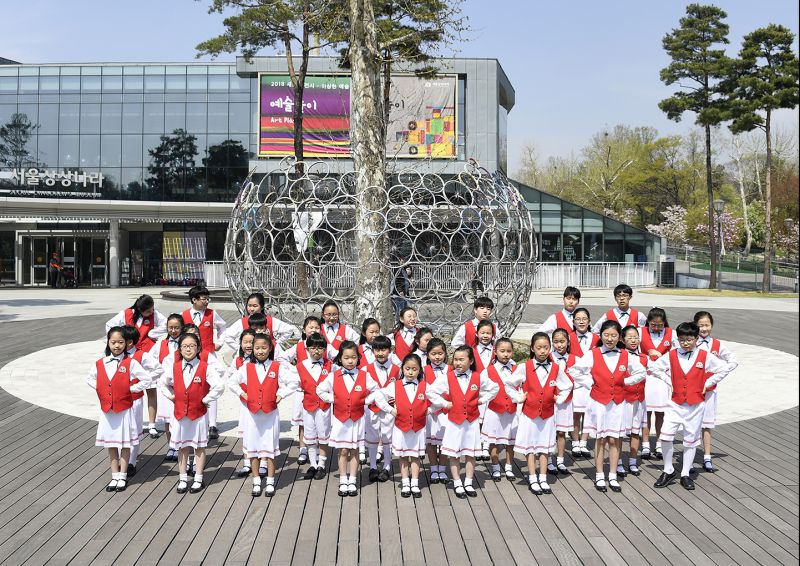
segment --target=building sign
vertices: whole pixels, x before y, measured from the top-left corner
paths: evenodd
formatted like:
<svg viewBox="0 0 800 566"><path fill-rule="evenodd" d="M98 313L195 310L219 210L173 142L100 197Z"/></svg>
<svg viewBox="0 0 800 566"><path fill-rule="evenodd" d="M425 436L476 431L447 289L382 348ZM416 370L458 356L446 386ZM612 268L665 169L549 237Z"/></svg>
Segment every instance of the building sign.
<svg viewBox="0 0 800 566"><path fill-rule="evenodd" d="M415 76L393 76L390 91L390 106L389 123L387 129L387 155L391 157L430 158L455 158L457 145L456 124L456 98L457 76L443 76L432 79L421 79Z"/></svg>
<svg viewBox="0 0 800 566"><path fill-rule="evenodd" d="M303 138L304 156L310 157L350 156L350 77L329 75L325 76L306 76L303 98ZM294 92L289 75L260 74L259 79L260 88L259 145L259 157L294 155L294 124L293 115L295 103Z"/></svg>
<svg viewBox="0 0 800 566"><path fill-rule="evenodd" d="M0 172L0 179L8 179L16 183L17 188L0 188L0 194L7 194L11 196L30 197L53 197L57 198L68 197L93 198L102 198L102 194L96 190L103 188L104 176L101 172L67 171L48 170L33 168L27 169L14 169L4 172ZM85 188L92 191L80 190Z"/></svg>

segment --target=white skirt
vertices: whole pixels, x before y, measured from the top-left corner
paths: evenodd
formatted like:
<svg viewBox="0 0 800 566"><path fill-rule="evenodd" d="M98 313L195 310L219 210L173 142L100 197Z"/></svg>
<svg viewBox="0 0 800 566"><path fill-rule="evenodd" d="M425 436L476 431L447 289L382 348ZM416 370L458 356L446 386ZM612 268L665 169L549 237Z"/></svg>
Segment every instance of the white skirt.
<svg viewBox="0 0 800 566"><path fill-rule="evenodd" d="M158 423L170 423L173 417L174 411L174 402L163 395L161 388L157 388L157 417L156 419Z"/></svg>
<svg viewBox="0 0 800 566"><path fill-rule="evenodd" d="M448 419L446 414L440 412L435 414L429 414L426 423L426 443L437 446L441 446L444 431Z"/></svg>
<svg viewBox="0 0 800 566"><path fill-rule="evenodd" d="M275 458L280 452L279 444L280 432L280 415L277 409L268 413L261 411L254 413L247 409L242 416L239 426L243 429L242 444L243 450L251 458Z"/></svg>
<svg viewBox="0 0 800 566"><path fill-rule="evenodd" d="M711 429L715 428L716 415L717 411L717 390L715 389L705 394L705 407L702 422L702 428Z"/></svg>
<svg viewBox="0 0 800 566"><path fill-rule="evenodd" d="M343 422L331 415L331 432L328 445L334 448L342 448L346 449L363 448L365 443L365 416L355 421L348 419Z"/></svg>
<svg viewBox="0 0 800 566"><path fill-rule="evenodd" d="M116 413L110 411L107 413L100 411L95 445L107 448L130 448L138 444L143 436L141 430L141 426L136 425L135 421L133 408Z"/></svg>
<svg viewBox="0 0 800 566"><path fill-rule="evenodd" d="M482 449L481 444L480 424L477 419L472 422L466 420L459 425L449 420L447 416L443 415L446 420L446 425L443 432L441 444L441 454L452 457L471 456L475 456L480 455Z"/></svg>
<svg viewBox="0 0 800 566"><path fill-rule="evenodd" d="M562 404L555 404L555 426L557 432L572 432L574 428L574 410L573 399Z"/></svg>
<svg viewBox="0 0 800 566"><path fill-rule="evenodd" d="M535 454L550 454L555 451L556 441L556 433L555 416L545 419L538 417L532 419L523 413L521 413L519 419L519 424L514 451L522 455Z"/></svg>
<svg viewBox="0 0 800 566"><path fill-rule="evenodd" d="M590 403L586 412L586 419L584 425L584 431L597 438L613 437L617 438L625 436L626 426L623 421L624 415L624 408L625 402L618 404L611 400L606 406L590 398Z"/></svg>
<svg viewBox="0 0 800 566"><path fill-rule="evenodd" d="M303 403L304 395L302 391L294 392L294 398L291 418L291 422L292 426L304 426L304 415ZM304 439L305 437L305 430L304 432Z"/></svg>
<svg viewBox="0 0 800 566"><path fill-rule="evenodd" d="M173 416L170 426L171 438L170 437L169 447L175 449L190 447L195 448L205 448L208 443L208 435L209 421L207 413L195 420L190 420L187 416L179 420Z"/></svg>
<svg viewBox="0 0 800 566"><path fill-rule="evenodd" d="M487 409L481 429L481 440L496 445L513 445L517 436L518 424L518 416L517 412L511 413L498 413L491 409Z"/></svg>
<svg viewBox="0 0 800 566"><path fill-rule="evenodd" d="M367 408L365 411L365 440L368 445L377 446L379 443L388 444L392 442L394 426L394 417L389 413L385 413L382 411L375 413Z"/></svg>
<svg viewBox="0 0 800 566"><path fill-rule="evenodd" d="M424 428L416 432L411 429L407 432L404 432L397 427L393 427L391 444L393 456L404 457L408 456L413 457L419 457L425 453L426 432Z"/></svg>
<svg viewBox="0 0 800 566"><path fill-rule="evenodd" d="M142 432L144 420L144 408L146 396L135 400L134 399L132 408L134 425L138 430L140 434L139 439L141 440L144 436Z"/></svg>
<svg viewBox="0 0 800 566"><path fill-rule="evenodd" d="M645 379L645 400L647 411L664 412L668 407L670 403L670 398L669 387L666 383L659 379L653 378Z"/></svg>
<svg viewBox="0 0 800 566"><path fill-rule="evenodd" d="M637 400L633 402L625 402L623 408L623 422L625 425L625 434L629 435L633 434L640 435L643 427L646 422L646 402Z"/></svg>
<svg viewBox="0 0 800 566"><path fill-rule="evenodd" d="M307 444L317 443L323 445L328 445L331 433L331 407L326 410L318 409L312 412L303 410L304 439Z"/></svg>
<svg viewBox="0 0 800 566"><path fill-rule="evenodd" d="M573 411L576 412L581 413L585 412L588 406L590 399L589 395L591 390L583 387L578 388L576 387L573 391L573 399L572 397Z"/></svg>

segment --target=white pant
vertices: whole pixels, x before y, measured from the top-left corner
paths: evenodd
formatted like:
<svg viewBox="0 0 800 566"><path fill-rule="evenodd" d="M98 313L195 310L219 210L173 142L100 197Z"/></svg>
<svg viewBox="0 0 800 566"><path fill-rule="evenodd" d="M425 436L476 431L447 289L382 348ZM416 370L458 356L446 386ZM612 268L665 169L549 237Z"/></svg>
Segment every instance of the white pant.
<svg viewBox="0 0 800 566"><path fill-rule="evenodd" d="M673 442L676 433L682 426L684 434L683 443L685 448L697 447L701 443L702 437L702 423L705 407L705 401L694 405L685 404L677 405L671 401L665 413L664 420L659 441L664 441Z"/></svg>

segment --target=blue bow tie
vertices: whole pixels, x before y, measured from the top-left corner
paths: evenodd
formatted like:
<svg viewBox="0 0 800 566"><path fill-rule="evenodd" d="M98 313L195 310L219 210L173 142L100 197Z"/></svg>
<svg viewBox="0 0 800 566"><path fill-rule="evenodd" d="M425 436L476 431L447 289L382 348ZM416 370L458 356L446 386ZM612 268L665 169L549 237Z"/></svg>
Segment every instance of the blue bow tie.
<svg viewBox="0 0 800 566"><path fill-rule="evenodd" d="M356 372L355 370L343 370L343 373L352 377L353 376L357 373Z"/></svg>
<svg viewBox="0 0 800 566"><path fill-rule="evenodd" d="M542 368L547 369L549 368L550 364L549 362L539 363L537 361L536 365L536 369Z"/></svg>

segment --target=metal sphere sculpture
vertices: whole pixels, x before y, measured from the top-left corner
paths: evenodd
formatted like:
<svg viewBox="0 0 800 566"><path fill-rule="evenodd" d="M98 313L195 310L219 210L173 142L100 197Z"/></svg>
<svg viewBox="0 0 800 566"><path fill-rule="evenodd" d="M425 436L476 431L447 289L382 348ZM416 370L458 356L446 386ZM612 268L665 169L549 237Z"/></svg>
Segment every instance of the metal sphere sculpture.
<svg viewBox="0 0 800 566"><path fill-rule="evenodd" d="M452 336L462 322L471 318L474 297L487 295L495 302L495 315L501 335L510 335L519 323L533 287L536 253L535 236L531 218L517 189L500 172L491 174L471 160L460 174L450 176L405 170L387 174L385 218L386 256L384 260L392 280L386 285L397 313L406 303L416 308L420 325L432 328L437 335ZM360 329L361 321L351 320L356 276L355 236L359 227L356 221L355 172L330 173L330 163L319 161L304 164L302 175L295 172L295 163L285 159L279 170L257 179L252 173L236 198L225 243L225 271L234 301L242 313L247 295L262 291L273 314L300 327L307 314L319 314L324 301L335 299L342 311L342 319Z"/></svg>

